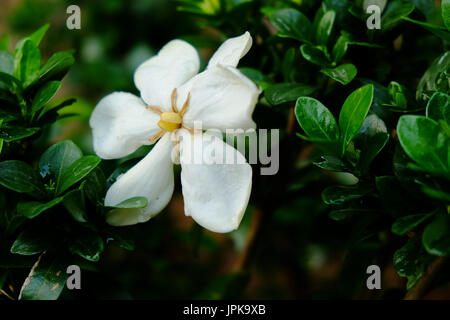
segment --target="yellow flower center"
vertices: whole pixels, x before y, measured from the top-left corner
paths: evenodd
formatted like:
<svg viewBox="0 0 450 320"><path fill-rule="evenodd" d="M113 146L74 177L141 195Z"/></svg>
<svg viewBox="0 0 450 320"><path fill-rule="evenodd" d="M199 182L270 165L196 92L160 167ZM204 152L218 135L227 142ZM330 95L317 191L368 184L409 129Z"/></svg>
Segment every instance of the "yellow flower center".
<svg viewBox="0 0 450 320"><path fill-rule="evenodd" d="M148 105L146 108L160 115L160 120L157 125L162 129L152 137L148 140L152 143L156 142L165 132L172 132L178 129L183 128L191 132L195 132L193 130L183 125L183 116L187 110L189 103L190 93L188 93L187 97L180 111L176 105L176 101L177 89L173 89L171 96L171 102L172 112L163 112L158 106L154 106Z"/></svg>
<svg viewBox="0 0 450 320"><path fill-rule="evenodd" d="M162 119L158 122L158 126L162 129L166 131L172 132L180 128L182 123L182 116L177 112L163 112L160 117Z"/></svg>

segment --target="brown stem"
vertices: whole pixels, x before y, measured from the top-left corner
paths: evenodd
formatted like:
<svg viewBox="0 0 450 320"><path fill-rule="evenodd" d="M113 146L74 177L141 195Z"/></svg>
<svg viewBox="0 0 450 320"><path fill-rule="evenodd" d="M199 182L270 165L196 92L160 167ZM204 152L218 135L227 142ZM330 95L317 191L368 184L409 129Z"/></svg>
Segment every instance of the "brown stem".
<svg viewBox="0 0 450 320"><path fill-rule="evenodd" d="M438 257L427 267L423 275L411 289L405 294L404 300L416 300L421 299L426 292L430 285L433 280L447 259L446 257Z"/></svg>

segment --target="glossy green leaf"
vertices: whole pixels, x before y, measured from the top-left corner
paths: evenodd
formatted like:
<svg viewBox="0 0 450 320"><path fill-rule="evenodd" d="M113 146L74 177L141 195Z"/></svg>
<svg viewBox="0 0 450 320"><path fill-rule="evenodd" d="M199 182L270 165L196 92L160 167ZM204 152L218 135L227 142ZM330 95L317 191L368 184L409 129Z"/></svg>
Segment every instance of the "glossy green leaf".
<svg viewBox="0 0 450 320"><path fill-rule="evenodd" d="M450 214L444 214L435 218L425 229L422 236L422 242L425 248L430 254L440 256L450 256Z"/></svg>
<svg viewBox="0 0 450 320"><path fill-rule="evenodd" d="M434 213L433 211L432 213L424 214L417 214L405 216L398 219L394 222L391 229L393 233L397 234L398 235L403 235L407 232L413 229L421 224L435 214Z"/></svg>
<svg viewBox="0 0 450 320"><path fill-rule="evenodd" d="M310 40L311 24L307 17L301 12L295 9L289 8L278 10L270 14L269 18L272 23L278 30L277 36L295 39L301 41L307 42Z"/></svg>
<svg viewBox="0 0 450 320"><path fill-rule="evenodd" d="M375 114L370 114L365 120L363 124L357 134L354 138L355 148L361 150L359 161L359 165L363 173L368 172L370 165L374 159L381 151L389 140L389 134L386 126L384 122Z"/></svg>
<svg viewBox="0 0 450 320"><path fill-rule="evenodd" d="M352 81L355 77L357 73L357 68L352 64L343 64L335 68L333 68L321 69L320 71L329 77L339 82L344 85L346 85Z"/></svg>
<svg viewBox="0 0 450 320"><path fill-rule="evenodd" d="M347 51L349 43L349 34L347 33L342 33L339 37L334 46L332 52L333 61L337 63L344 57Z"/></svg>
<svg viewBox="0 0 450 320"><path fill-rule="evenodd" d="M48 30L50 26L50 24L45 24L36 31L29 36L27 37L37 46L38 46Z"/></svg>
<svg viewBox="0 0 450 320"><path fill-rule="evenodd" d="M66 271L68 264L63 262L62 258L52 258L46 253L39 257L25 281L22 288L19 299L24 300L56 300L59 296L64 288L67 280L67 275Z"/></svg>
<svg viewBox="0 0 450 320"><path fill-rule="evenodd" d="M312 94L316 88L311 86L297 83L280 83L269 86L265 91L265 96L269 103L273 105L277 105L281 104L285 102L294 101L298 98L302 96L306 96Z"/></svg>
<svg viewBox="0 0 450 320"><path fill-rule="evenodd" d="M34 113L38 111L46 105L55 95L59 89L61 85L61 81L50 81L40 88L36 94L32 102L32 113Z"/></svg>
<svg viewBox="0 0 450 320"><path fill-rule="evenodd" d="M398 22L404 17L408 16L414 9L414 5L411 2L402 0L396 0L389 2L389 3L383 15L381 21L381 26L382 30L388 29Z"/></svg>
<svg viewBox="0 0 450 320"><path fill-rule="evenodd" d="M76 221L82 223L87 222L86 210L85 201L82 190L74 190L64 195L63 204L67 210Z"/></svg>
<svg viewBox="0 0 450 320"><path fill-rule="evenodd" d="M399 140L401 145L410 158L429 171L435 173L440 173L449 174L450 172L448 160L449 152L450 138L442 131L438 123L432 119L421 116L406 115L401 117L398 123L397 128Z"/></svg>
<svg viewBox="0 0 450 320"><path fill-rule="evenodd" d="M35 43L31 39L26 39L20 47L16 49L14 56L15 67L15 71L14 73L15 77L23 82L25 88L29 84L35 75L39 72L41 61L41 55L39 50Z"/></svg>
<svg viewBox="0 0 450 320"><path fill-rule="evenodd" d="M416 24L422 27L437 36L446 41L450 41L450 32L444 27L416 20L415 20L405 17L402 19L415 24Z"/></svg>
<svg viewBox="0 0 450 320"><path fill-rule="evenodd" d="M331 141L335 141L339 139L339 130L335 119L331 112L319 101L313 98L307 97L301 97L296 101L295 112L297 120L302 128L309 137Z"/></svg>
<svg viewBox="0 0 450 320"><path fill-rule="evenodd" d="M373 191L373 187L369 186L361 185L356 185L354 186L331 186L326 188L322 193L322 199L326 204L333 205L341 205L348 201L349 201L361 198Z"/></svg>
<svg viewBox="0 0 450 320"><path fill-rule="evenodd" d="M17 125L13 125L5 124L0 129L0 138L4 140L6 142L10 142L19 140L30 137L38 132L39 132L40 128L36 127L25 128Z"/></svg>
<svg viewBox="0 0 450 320"><path fill-rule="evenodd" d="M9 160L0 162L0 184L7 188L20 193L24 193L34 197L38 199L44 196L43 186L39 176L35 170L30 166L26 163L21 161L15 160Z"/></svg>
<svg viewBox="0 0 450 320"><path fill-rule="evenodd" d="M102 160L98 157L93 155L89 155L78 159L74 162L65 170L60 180L57 184L56 194L59 195L73 185L78 182L89 174Z"/></svg>
<svg viewBox="0 0 450 320"><path fill-rule="evenodd" d="M317 160L312 163L322 169L330 171L343 172L349 171L349 169L345 163L339 158L331 155L323 155Z"/></svg>
<svg viewBox="0 0 450 320"><path fill-rule="evenodd" d="M344 154L348 145L359 130L364 122L373 100L374 89L373 85L369 84L362 87L354 91L348 96L343 105L339 117L339 126L341 131L342 149L342 154Z"/></svg>
<svg viewBox="0 0 450 320"><path fill-rule="evenodd" d="M69 245L69 250L73 253L77 254L87 260L95 262L100 259L100 255L104 249L104 244L102 238L98 234L91 232L87 232L76 237Z"/></svg>
<svg viewBox="0 0 450 320"><path fill-rule="evenodd" d="M58 197L46 203L43 203L34 201L20 202L18 203L17 208L18 213L30 219L37 217L39 215L45 211L53 207L59 203L63 200L63 197Z"/></svg>
<svg viewBox="0 0 450 320"><path fill-rule="evenodd" d="M400 276L408 278L407 289L408 290L420 279L426 267L431 260L431 256L427 255L423 248L421 244L420 237L415 237L408 240L408 241L403 247L399 249L394 253L393 260L394 267Z"/></svg>
<svg viewBox="0 0 450 320"><path fill-rule="evenodd" d="M317 44L326 47L330 36L333 29L334 21L335 21L336 13L333 11L327 11L322 17L318 25L316 32L316 40Z"/></svg>
<svg viewBox="0 0 450 320"><path fill-rule="evenodd" d="M438 122L441 120L445 121L448 124L450 124L450 96L444 93L436 92L431 98L428 103L426 110L426 116Z"/></svg>
<svg viewBox="0 0 450 320"><path fill-rule="evenodd" d="M441 8L442 16L444 23L448 30L450 30L450 0L442 0L441 4Z"/></svg>
<svg viewBox="0 0 450 320"><path fill-rule="evenodd" d="M318 65L322 67L330 67L331 65L330 61L329 60L326 56L324 52L318 48L313 46L314 45L307 44L303 44L300 48L301 53L304 58L308 61L314 64Z"/></svg>
<svg viewBox="0 0 450 320"><path fill-rule="evenodd" d="M38 79L35 79L35 81L43 82L47 82L51 80L61 80L75 61L74 57L70 51L62 51L64 52L59 52L52 55L42 67L39 72Z"/></svg>
<svg viewBox="0 0 450 320"><path fill-rule="evenodd" d="M38 230L28 229L19 234L19 235L14 242L10 250L10 252L14 254L25 255L33 255L44 252L50 246L52 242L51 235L41 232Z"/></svg>
<svg viewBox="0 0 450 320"><path fill-rule="evenodd" d="M69 140L65 140L55 144L46 150L42 155L39 162L39 167L41 176L45 178L49 178L53 180L56 184L56 186L62 184L62 178L67 170L75 161L79 159L83 156L81 151L73 142Z"/></svg>
<svg viewBox="0 0 450 320"><path fill-rule="evenodd" d="M446 72L450 74L450 51L447 51L435 59L431 65L426 71L422 77L417 87L416 96L416 100L423 102L427 102L436 91L446 92L449 90L448 83L448 76L445 75Z"/></svg>
<svg viewBox="0 0 450 320"><path fill-rule="evenodd" d="M22 89L22 85L20 81L14 77L14 76L4 72L0 71L0 89L7 89L8 91L15 92L18 87L19 91Z"/></svg>

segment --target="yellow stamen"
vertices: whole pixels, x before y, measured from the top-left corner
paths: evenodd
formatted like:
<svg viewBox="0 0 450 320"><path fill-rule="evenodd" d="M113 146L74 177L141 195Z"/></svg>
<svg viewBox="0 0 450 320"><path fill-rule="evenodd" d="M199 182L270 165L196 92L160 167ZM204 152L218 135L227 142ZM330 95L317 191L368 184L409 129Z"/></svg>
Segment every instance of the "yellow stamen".
<svg viewBox="0 0 450 320"><path fill-rule="evenodd" d="M180 127L180 124L166 122L161 120L158 122L158 126L162 129L169 132L172 132L176 130Z"/></svg>
<svg viewBox="0 0 450 320"><path fill-rule="evenodd" d="M161 120L165 122L176 124L178 124L182 123L182 118L180 114L179 113L171 112L163 112L161 115Z"/></svg>
<svg viewBox="0 0 450 320"><path fill-rule="evenodd" d="M182 119L181 115L179 113L171 112L163 112L161 115L161 119L158 123L158 126L162 129L171 132L181 127Z"/></svg>

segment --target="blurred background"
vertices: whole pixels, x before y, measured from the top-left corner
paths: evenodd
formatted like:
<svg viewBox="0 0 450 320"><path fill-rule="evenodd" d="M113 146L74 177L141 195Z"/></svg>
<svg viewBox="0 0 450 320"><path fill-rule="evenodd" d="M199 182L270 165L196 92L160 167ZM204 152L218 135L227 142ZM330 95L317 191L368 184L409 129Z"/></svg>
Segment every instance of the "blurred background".
<svg viewBox="0 0 450 320"><path fill-rule="evenodd" d="M119 229L134 250L126 250L110 244L102 255L100 262L86 265L82 275L82 291L63 291L62 299L135 299L206 298L293 299L340 299L380 297L385 298L402 298L406 281L399 277L392 266L392 253L405 242L401 239L388 239L391 234L363 229L369 221L342 223L328 218L329 209L323 203L320 196L322 190L332 182L341 184L353 181L348 176L324 174L319 168L309 165L313 148L297 139L290 145L300 151L295 154L296 171L287 183L287 196L275 198L278 203L271 203L270 195L263 191L271 180L255 180L250 206L238 231L223 235L208 232L194 224L192 219L184 216L182 197L178 178L174 196L167 209L147 223ZM92 153L91 136L88 121L90 114L100 98L113 91L126 91L138 94L133 82L133 72L139 64L154 54L167 42L175 38L185 39L198 48L204 65L212 53L224 39L256 28L251 19L239 19L239 24L228 28L226 34L213 27L202 24L202 17L178 10L176 1L162 0L123 1L119 0L76 1L54 0L0 0L0 36L9 36L9 50L13 50L17 40L49 22L51 26L40 47L45 61L54 51L75 49L76 62L65 79L54 104L72 96L78 101L64 112L78 114L58 122L51 128L49 144L65 139L71 139L87 153ZM258 105L254 118L260 126L266 128L287 128L290 109L275 109L265 105ZM258 38L270 33L270 27L264 27L264 21L258 21L257 28L265 29L255 37L255 47L241 63L241 67L264 68ZM375 263L383 263L382 291L372 292L366 289L366 267ZM71 3L81 7L81 30L68 30L66 26L66 9ZM262 220L258 203L263 198L263 202L274 210ZM265 224L259 229L257 245L249 250L248 243L260 222ZM117 164L126 160L102 162L103 168L109 175ZM423 59L417 63L421 68L411 80L416 82L427 66ZM132 162L149 150L144 148L127 158ZM362 73L371 68L370 62L360 63ZM380 68L373 73L390 73Z"/></svg>

